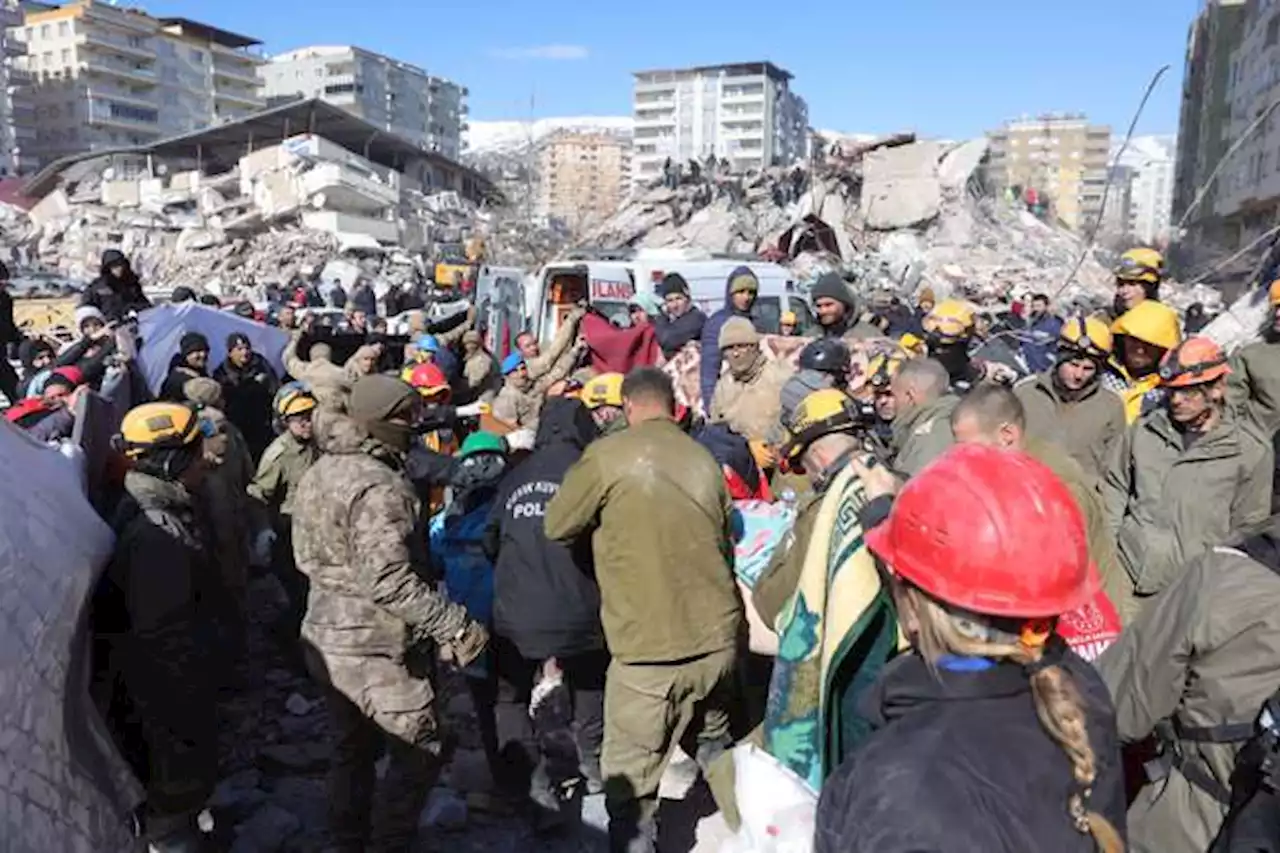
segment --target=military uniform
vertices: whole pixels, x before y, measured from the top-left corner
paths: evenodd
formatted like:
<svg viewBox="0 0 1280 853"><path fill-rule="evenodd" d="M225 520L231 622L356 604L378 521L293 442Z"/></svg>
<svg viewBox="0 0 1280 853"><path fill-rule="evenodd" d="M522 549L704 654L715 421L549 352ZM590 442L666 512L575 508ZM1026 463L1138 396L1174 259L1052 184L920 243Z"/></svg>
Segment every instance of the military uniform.
<svg viewBox="0 0 1280 853"><path fill-rule="evenodd" d="M517 386L514 377L508 377L493 403L492 414L496 419L520 428L536 430L538 418L543 398L530 388L522 389Z"/></svg>
<svg viewBox="0 0 1280 853"><path fill-rule="evenodd" d="M943 454L954 442L950 424L950 414L959 400L955 396L946 395L906 412L899 412L895 418L892 427L894 459L893 467L907 476L914 476L928 464Z"/></svg>
<svg viewBox="0 0 1280 853"><path fill-rule="evenodd" d="M1095 482L1100 482L1109 464L1112 451L1127 427L1125 405L1119 396L1096 381L1075 400L1066 399L1053 381L1056 367L1018 383L1014 391L1024 406L1027 433L1034 438L1055 442L1065 449Z"/></svg>
<svg viewBox="0 0 1280 853"><path fill-rule="evenodd" d="M352 382L344 368L326 359L316 357L313 352L311 360L303 360L297 356L297 347L303 334L301 330L294 332L283 353L283 360L287 373L296 380L306 383L319 406L340 411L345 409L346 401Z"/></svg>
<svg viewBox="0 0 1280 853"><path fill-rule="evenodd" d="M710 454L669 419L644 421L591 444L569 472L546 511L545 533L552 540L572 540L590 530L606 640L613 659L607 674L602 762L612 850L651 851L655 848L658 785L673 745L679 743L705 767L730 744L729 714L736 698L736 651L743 615L731 567L731 506L720 469Z"/></svg>
<svg viewBox="0 0 1280 853"><path fill-rule="evenodd" d="M264 453L252 481L246 489L256 515L255 530L272 529L276 535L271 556L271 568L289 596L292 612L290 622L296 629L306 605L307 581L294 565L292 543L292 514L297 489L302 477L320 455L314 441L301 441L287 431L275 438Z"/></svg>
<svg viewBox="0 0 1280 853"><path fill-rule="evenodd" d="M463 606L452 603L425 578L429 577L418 497L402 472L402 456L371 437L358 422L337 413L320 412L315 431L322 455L301 478L293 502L293 542L296 564L312 584L301 634L311 647L307 666L326 688L336 743L331 770L330 805L334 836L344 851L408 850L415 833L419 811L440 770L440 743L431 677L437 644L448 644L462 636L470 623ZM375 797L373 765L384 743L391 763Z"/></svg>

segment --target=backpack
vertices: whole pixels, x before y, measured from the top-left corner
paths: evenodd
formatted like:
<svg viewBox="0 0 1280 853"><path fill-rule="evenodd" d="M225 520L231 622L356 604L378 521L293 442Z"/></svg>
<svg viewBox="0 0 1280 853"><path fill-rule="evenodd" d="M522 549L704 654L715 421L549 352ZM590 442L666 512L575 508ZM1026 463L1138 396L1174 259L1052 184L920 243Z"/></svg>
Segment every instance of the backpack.
<svg viewBox="0 0 1280 853"><path fill-rule="evenodd" d="M1209 853L1273 853L1280 850L1280 688L1264 702L1252 734L1239 751L1232 771L1228 813Z"/></svg>

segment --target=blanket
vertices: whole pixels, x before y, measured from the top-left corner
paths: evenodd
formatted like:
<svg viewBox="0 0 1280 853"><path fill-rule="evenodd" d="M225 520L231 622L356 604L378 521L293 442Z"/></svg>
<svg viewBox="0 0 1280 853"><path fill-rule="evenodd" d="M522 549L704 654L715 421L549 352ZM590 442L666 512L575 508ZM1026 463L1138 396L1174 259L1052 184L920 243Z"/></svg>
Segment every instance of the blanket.
<svg viewBox="0 0 1280 853"><path fill-rule="evenodd" d="M651 324L628 328L618 328L600 314L589 311L582 319L580 332L587 345L591 368L598 374L612 372L625 374L635 367L657 365L661 360L661 349L657 341L655 330Z"/></svg>

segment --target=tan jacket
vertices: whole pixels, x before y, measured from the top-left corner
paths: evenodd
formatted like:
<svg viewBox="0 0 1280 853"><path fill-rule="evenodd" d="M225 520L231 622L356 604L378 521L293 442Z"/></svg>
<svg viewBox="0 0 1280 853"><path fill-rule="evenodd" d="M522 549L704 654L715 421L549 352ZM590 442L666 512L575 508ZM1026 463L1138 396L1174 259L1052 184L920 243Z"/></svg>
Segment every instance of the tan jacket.
<svg viewBox="0 0 1280 853"><path fill-rule="evenodd" d="M948 394L908 412L898 414L892 425L892 448L895 453L894 468L910 477L919 473L924 467L944 453L955 443L950 424L951 413L958 402L958 398Z"/></svg>
<svg viewBox="0 0 1280 853"><path fill-rule="evenodd" d="M1117 448L1102 488L1109 522L1116 539L1120 560L1140 597L1155 594L1172 582L1187 561L1225 540L1230 534L1269 517L1274 463L1272 447L1255 434L1254 428L1225 412L1221 422L1187 449L1164 408L1146 415L1127 430Z"/></svg>
<svg viewBox="0 0 1280 853"><path fill-rule="evenodd" d="M1017 385L1015 391L1026 413L1028 435L1036 439L1055 442L1066 450L1082 467L1096 486L1104 477L1114 448L1127 427L1124 404L1118 395L1096 382L1080 400L1065 401L1053 383L1052 370L1027 379Z"/></svg>
<svg viewBox="0 0 1280 853"><path fill-rule="evenodd" d="M590 533L602 604L602 621L608 647L614 658L625 663L663 663L679 661L734 647L744 620L732 569L731 505L721 471L711 454L668 419L641 422L592 443L571 469L546 510L545 533L550 540L569 541Z"/></svg>
<svg viewBox="0 0 1280 853"><path fill-rule="evenodd" d="M738 377L729 372L723 375L718 382L711 403L710 418L711 422L725 422L735 432L750 440L779 444L783 439L780 417L782 387L795 371L782 361L768 361L761 353L756 364L746 376Z"/></svg>
<svg viewBox="0 0 1280 853"><path fill-rule="evenodd" d="M1280 342L1258 341L1242 348L1232 359L1233 372L1228 381L1228 399L1239 416L1247 416L1257 425L1265 436L1270 436L1280 429Z"/></svg>
<svg viewBox="0 0 1280 853"><path fill-rule="evenodd" d="M543 396L533 391L519 389L513 380L509 377L498 393L493 403L492 414L494 418L516 427L536 430L538 418L543 400Z"/></svg>
<svg viewBox="0 0 1280 853"><path fill-rule="evenodd" d="M497 396L501 381L496 364L492 355L485 350L480 350L463 361L462 373L466 388L460 396L467 401L493 402Z"/></svg>
<svg viewBox="0 0 1280 853"><path fill-rule="evenodd" d="M1158 722L1174 717L1184 728L1253 722L1264 700L1280 685L1280 578L1274 570L1233 549L1215 548L1192 560L1095 663L1114 698L1118 731L1122 742L1137 743L1151 734ZM1137 853L1204 853L1225 816L1225 809L1173 768L1166 779L1145 785L1128 811L1129 849ZM1182 748L1220 783L1227 786L1239 744L1183 743Z"/></svg>
<svg viewBox="0 0 1280 853"><path fill-rule="evenodd" d="M297 350L302 334L300 330L294 332L283 353L283 360L287 373L297 380L307 383L316 399L317 405L339 411L345 411L347 399L352 382L344 367L324 359L303 360L297 356Z"/></svg>
<svg viewBox="0 0 1280 853"><path fill-rule="evenodd" d="M537 357L525 362L529 378L534 381L536 390L545 391L550 385L567 377L573 369L570 353L575 361L579 351L574 346L581 320L585 315L585 309L576 308L566 316L548 348Z"/></svg>

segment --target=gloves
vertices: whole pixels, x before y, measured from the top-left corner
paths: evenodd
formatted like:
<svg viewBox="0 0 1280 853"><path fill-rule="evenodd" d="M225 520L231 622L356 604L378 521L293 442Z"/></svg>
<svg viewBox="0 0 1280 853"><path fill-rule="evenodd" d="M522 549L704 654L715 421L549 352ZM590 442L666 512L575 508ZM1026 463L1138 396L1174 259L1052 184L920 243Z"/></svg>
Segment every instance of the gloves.
<svg viewBox="0 0 1280 853"><path fill-rule="evenodd" d="M536 435L534 431L529 429L520 429L507 434L505 440L509 449L513 451L519 450L532 451L534 447L535 439Z"/></svg>
<svg viewBox="0 0 1280 853"><path fill-rule="evenodd" d="M261 567L268 567L271 562L272 550L278 535L272 529L264 529L257 534L254 540L252 552L252 561L254 566Z"/></svg>
<svg viewBox="0 0 1280 853"><path fill-rule="evenodd" d="M488 414L492 411L489 404L482 402L477 402L468 405L457 407L455 411L458 416L463 417L476 417Z"/></svg>
<svg viewBox="0 0 1280 853"><path fill-rule="evenodd" d="M479 622L468 621L466 625L453 639L441 645L441 657L446 660L450 660L460 669L465 668L476 660L486 650L489 640L489 635L485 626Z"/></svg>
<svg viewBox="0 0 1280 853"><path fill-rule="evenodd" d="M989 361L984 364L983 371L983 376L986 380L1006 385L1012 385L1018 380L1018 372L1012 368L999 362Z"/></svg>

